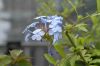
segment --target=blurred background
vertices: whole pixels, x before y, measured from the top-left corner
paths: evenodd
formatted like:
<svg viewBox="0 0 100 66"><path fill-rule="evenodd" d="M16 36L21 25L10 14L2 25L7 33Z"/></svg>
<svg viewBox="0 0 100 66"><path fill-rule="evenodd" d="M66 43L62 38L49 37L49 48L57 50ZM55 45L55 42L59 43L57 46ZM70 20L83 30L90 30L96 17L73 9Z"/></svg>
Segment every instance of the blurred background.
<svg viewBox="0 0 100 66"><path fill-rule="evenodd" d="M41 5L41 0L40 1L34 0L0 0L0 54L9 54L9 50L16 49L23 49L23 50L26 56L27 55L32 57L32 62L33 66L48 66L48 64L46 60L44 59L43 54L43 53L47 52L47 43L45 42L39 42L35 41L31 42L25 42L24 39L24 35L22 33L26 26L32 23L32 19L37 16L42 14L38 14L37 8L38 9L39 9ZM82 1L86 4L84 8L80 9L79 13L84 14L84 12L95 11L96 7L96 3L95 0L84 0ZM55 2L56 8L59 12L60 12L62 8L61 7L59 4L63 1L61 0L53 0L54 4ZM45 1L47 0L43 0Z"/></svg>

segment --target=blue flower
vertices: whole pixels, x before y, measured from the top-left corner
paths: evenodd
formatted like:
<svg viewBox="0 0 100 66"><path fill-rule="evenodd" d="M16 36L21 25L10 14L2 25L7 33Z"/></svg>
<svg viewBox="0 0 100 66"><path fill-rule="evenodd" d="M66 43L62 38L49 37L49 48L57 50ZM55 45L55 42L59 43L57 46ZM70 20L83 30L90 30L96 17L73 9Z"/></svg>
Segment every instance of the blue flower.
<svg viewBox="0 0 100 66"><path fill-rule="evenodd" d="M43 35L44 37L45 32L40 29L37 29L34 31L33 32L32 40L41 40L42 38Z"/></svg>
<svg viewBox="0 0 100 66"><path fill-rule="evenodd" d="M62 31L62 27L61 27L57 25L51 29L49 29L49 35L54 35L54 33L61 33Z"/></svg>
<svg viewBox="0 0 100 66"><path fill-rule="evenodd" d="M61 34L62 36L61 32L62 34L62 22L63 18L58 16L51 16L51 22L49 26L49 32L48 30L49 35L53 35L54 36L53 43L54 44L57 40L61 39ZM50 18L50 17L49 16L49 18Z"/></svg>
<svg viewBox="0 0 100 66"><path fill-rule="evenodd" d="M62 26L62 19L64 18L56 16L53 18L52 19L52 20L49 26L49 28L52 28L58 25L61 26Z"/></svg>
<svg viewBox="0 0 100 66"><path fill-rule="evenodd" d="M26 34L25 40L28 41L29 40L29 36L30 38L31 36L32 40L41 40L42 38L45 34L46 33L50 34L49 35L54 37L53 40L53 45L57 40L61 39L62 33L62 22L63 18L60 16L55 15L53 16L40 16L33 19L37 19L38 21L39 22L35 22L26 27L26 28L23 33L27 33ZM30 28L34 28L33 32L32 30L31 32Z"/></svg>

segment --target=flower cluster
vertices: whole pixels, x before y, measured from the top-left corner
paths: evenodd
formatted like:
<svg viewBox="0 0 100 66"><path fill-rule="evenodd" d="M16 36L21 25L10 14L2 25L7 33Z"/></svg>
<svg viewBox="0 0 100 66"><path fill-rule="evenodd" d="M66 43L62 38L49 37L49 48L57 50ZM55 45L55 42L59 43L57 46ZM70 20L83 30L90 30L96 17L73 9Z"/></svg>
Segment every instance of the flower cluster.
<svg viewBox="0 0 100 66"><path fill-rule="evenodd" d="M25 39L25 41L29 41L29 39L36 40L41 40L43 36L47 33L51 36L53 36L53 45L58 39L62 38L62 22L63 18L60 16L55 15L53 16L40 16L33 19L39 20L37 22L33 22L33 23L27 26L23 33L26 34Z"/></svg>

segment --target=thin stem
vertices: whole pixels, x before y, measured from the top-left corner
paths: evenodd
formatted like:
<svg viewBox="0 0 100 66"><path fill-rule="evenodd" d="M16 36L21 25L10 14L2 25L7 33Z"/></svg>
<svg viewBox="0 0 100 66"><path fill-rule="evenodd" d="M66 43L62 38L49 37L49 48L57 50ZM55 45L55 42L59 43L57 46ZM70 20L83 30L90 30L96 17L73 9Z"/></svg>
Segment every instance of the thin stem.
<svg viewBox="0 0 100 66"><path fill-rule="evenodd" d="M67 31L66 34L68 38L72 45L76 48L76 45L75 44L72 40L69 34L68 33Z"/></svg>
<svg viewBox="0 0 100 66"><path fill-rule="evenodd" d="M66 34L66 35L71 43L74 47L75 48L77 48L75 44L68 33L67 31ZM86 66L89 66L88 62L87 62L81 52L80 50L79 53L79 54L81 58L86 64Z"/></svg>

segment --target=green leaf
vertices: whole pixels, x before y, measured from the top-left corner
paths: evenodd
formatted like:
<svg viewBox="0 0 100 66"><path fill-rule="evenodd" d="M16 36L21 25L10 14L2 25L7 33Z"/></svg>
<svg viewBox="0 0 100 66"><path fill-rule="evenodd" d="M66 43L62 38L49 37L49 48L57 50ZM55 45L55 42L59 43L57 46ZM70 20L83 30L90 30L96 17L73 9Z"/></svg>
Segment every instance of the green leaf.
<svg viewBox="0 0 100 66"><path fill-rule="evenodd" d="M92 66L99 66L97 65L89 65Z"/></svg>
<svg viewBox="0 0 100 66"><path fill-rule="evenodd" d="M100 12L100 0L96 0L97 2L97 11Z"/></svg>
<svg viewBox="0 0 100 66"><path fill-rule="evenodd" d="M100 50L96 49L92 50L91 51L93 56L100 56Z"/></svg>
<svg viewBox="0 0 100 66"><path fill-rule="evenodd" d="M81 50L83 56L86 54L87 50Z"/></svg>
<svg viewBox="0 0 100 66"><path fill-rule="evenodd" d="M58 53L59 53L61 57L65 57L66 53L65 55L64 48L63 49L62 44L58 44L57 41L54 45L54 47Z"/></svg>
<svg viewBox="0 0 100 66"><path fill-rule="evenodd" d="M21 60L14 65L18 66L32 66L32 65L29 61L22 59L24 60Z"/></svg>
<svg viewBox="0 0 100 66"><path fill-rule="evenodd" d="M91 63L100 63L100 59L95 59L90 62Z"/></svg>
<svg viewBox="0 0 100 66"><path fill-rule="evenodd" d="M59 64L59 66L71 66L70 61L71 55L69 56L64 57L66 58L62 58Z"/></svg>
<svg viewBox="0 0 100 66"><path fill-rule="evenodd" d="M78 15L78 21L79 21L84 17L82 15Z"/></svg>
<svg viewBox="0 0 100 66"><path fill-rule="evenodd" d="M71 66L75 66L75 62L79 59L79 56L75 55L72 57L71 56L70 63Z"/></svg>
<svg viewBox="0 0 100 66"><path fill-rule="evenodd" d="M4 55L0 55L0 66L5 66L11 63L12 60L10 56Z"/></svg>
<svg viewBox="0 0 100 66"><path fill-rule="evenodd" d="M89 32L88 31L86 28L87 24L78 24L74 27L79 28L77 29L85 32Z"/></svg>
<svg viewBox="0 0 100 66"><path fill-rule="evenodd" d="M91 19L94 25L97 25L98 21L98 18L95 16L91 16Z"/></svg>
<svg viewBox="0 0 100 66"><path fill-rule="evenodd" d="M83 45L85 41L85 38L83 37L79 37L74 39L76 45Z"/></svg>
<svg viewBox="0 0 100 66"><path fill-rule="evenodd" d="M96 27L97 26L99 21L97 17L95 16L91 16L91 19L93 23L93 27L94 31Z"/></svg>
<svg viewBox="0 0 100 66"><path fill-rule="evenodd" d="M81 26L79 29L80 30L85 31L83 32L88 32L88 30L84 27Z"/></svg>
<svg viewBox="0 0 100 66"><path fill-rule="evenodd" d="M13 50L9 52L11 53L10 54L13 59L15 59L19 57L22 53L24 51L20 50Z"/></svg>
<svg viewBox="0 0 100 66"><path fill-rule="evenodd" d="M66 29L64 30L70 31L72 29L73 25L71 24L66 24L64 28Z"/></svg>
<svg viewBox="0 0 100 66"><path fill-rule="evenodd" d="M44 56L48 61L50 63L56 65L56 61L52 56L48 54L44 54Z"/></svg>

